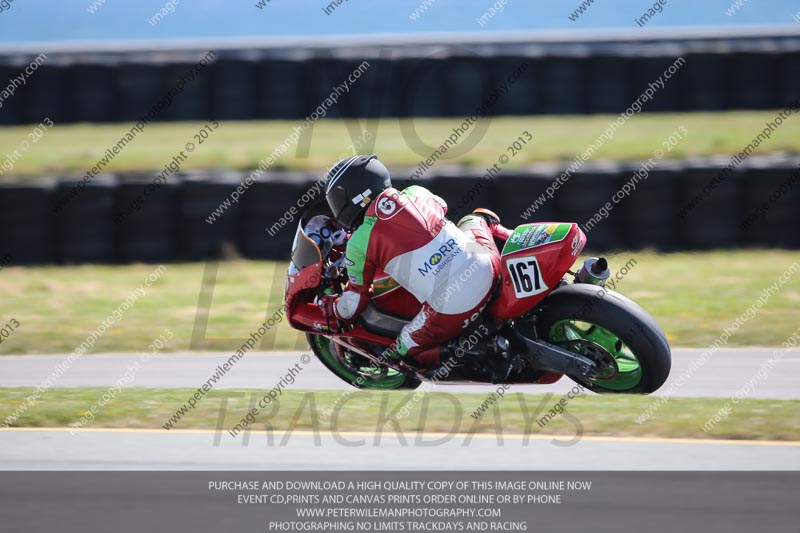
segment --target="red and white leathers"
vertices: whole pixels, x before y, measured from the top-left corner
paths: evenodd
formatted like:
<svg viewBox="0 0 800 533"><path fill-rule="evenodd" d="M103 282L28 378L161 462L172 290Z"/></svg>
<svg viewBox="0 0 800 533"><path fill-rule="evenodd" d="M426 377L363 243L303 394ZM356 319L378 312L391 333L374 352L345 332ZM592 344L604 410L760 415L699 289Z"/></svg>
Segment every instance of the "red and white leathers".
<svg viewBox="0 0 800 533"><path fill-rule="evenodd" d="M403 329L398 339L397 350L400 354L416 361L420 367L431 368L440 366L439 345L457 336L476 319L489 298L499 273L499 254L490 229L483 217L474 215L465 216L457 226L445 218L447 207L442 199L419 186L412 186L400 192L393 188L387 189L370 201L363 223L355 230L347 244L346 259L349 281L343 293L332 305L337 318L346 322L354 321L369 302L371 284L376 272L383 270L422 303L422 309Z"/></svg>

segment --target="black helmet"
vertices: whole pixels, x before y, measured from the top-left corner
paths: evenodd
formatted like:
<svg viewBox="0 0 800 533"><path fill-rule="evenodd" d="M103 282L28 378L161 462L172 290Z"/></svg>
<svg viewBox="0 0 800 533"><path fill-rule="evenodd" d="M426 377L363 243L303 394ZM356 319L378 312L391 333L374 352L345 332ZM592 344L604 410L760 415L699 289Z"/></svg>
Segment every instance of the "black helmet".
<svg viewBox="0 0 800 533"><path fill-rule="evenodd" d="M350 157L339 162L328 171L326 178L326 199L336 220L348 230L353 230L360 224L370 202L383 191L392 186L388 169L378 160L376 155Z"/></svg>

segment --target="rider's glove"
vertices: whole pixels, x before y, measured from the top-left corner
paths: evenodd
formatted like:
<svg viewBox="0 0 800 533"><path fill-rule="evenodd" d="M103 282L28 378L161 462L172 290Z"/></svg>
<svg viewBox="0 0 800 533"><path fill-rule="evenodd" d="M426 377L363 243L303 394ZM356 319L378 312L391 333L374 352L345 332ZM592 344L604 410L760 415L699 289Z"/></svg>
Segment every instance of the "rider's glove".
<svg viewBox="0 0 800 533"><path fill-rule="evenodd" d="M327 295L318 298L316 302L322 313L325 324L330 331L340 331L342 328L342 324L336 315L335 308L335 303L337 296Z"/></svg>

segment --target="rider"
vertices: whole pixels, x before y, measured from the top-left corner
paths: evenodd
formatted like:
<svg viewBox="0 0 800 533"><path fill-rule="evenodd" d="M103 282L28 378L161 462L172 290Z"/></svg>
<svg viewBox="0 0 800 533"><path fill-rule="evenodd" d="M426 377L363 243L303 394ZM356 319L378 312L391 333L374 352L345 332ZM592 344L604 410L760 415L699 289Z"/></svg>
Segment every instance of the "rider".
<svg viewBox="0 0 800 533"><path fill-rule="evenodd" d="M499 276L500 255L493 237L506 240L511 232L500 224L499 218L489 210L479 209L461 219L457 225L446 219L447 206L444 200L417 184L400 191L393 188L387 168L374 155L350 157L339 162L328 172L326 179L326 199L337 221L352 233L347 243L345 262L349 280L342 295L323 297L319 303L327 320L334 319L346 324L354 322L369 302L373 277L377 270L383 270L422 303L422 310L402 329L392 351L409 365L419 369L435 368L441 365L440 345L458 335L475 321L488 300Z"/></svg>

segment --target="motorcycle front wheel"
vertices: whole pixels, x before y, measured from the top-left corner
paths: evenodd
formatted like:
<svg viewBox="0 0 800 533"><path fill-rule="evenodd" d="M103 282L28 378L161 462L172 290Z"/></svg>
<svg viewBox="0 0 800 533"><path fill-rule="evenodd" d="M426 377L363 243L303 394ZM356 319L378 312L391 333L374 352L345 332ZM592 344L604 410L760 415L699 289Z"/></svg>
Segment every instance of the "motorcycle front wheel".
<svg viewBox="0 0 800 533"><path fill-rule="evenodd" d="M352 386L360 389L383 390L393 390L400 389L413 390L420 386L421 382L413 377L403 373L387 367L376 367L371 361L360 355L344 350L344 356L340 356L334 346L332 341L324 336L310 333L306 335L309 344L316 357L335 375Z"/></svg>

